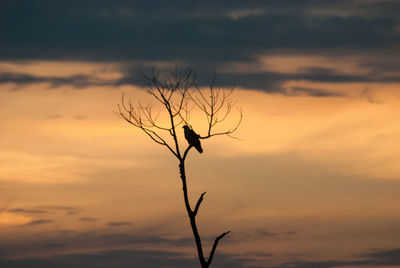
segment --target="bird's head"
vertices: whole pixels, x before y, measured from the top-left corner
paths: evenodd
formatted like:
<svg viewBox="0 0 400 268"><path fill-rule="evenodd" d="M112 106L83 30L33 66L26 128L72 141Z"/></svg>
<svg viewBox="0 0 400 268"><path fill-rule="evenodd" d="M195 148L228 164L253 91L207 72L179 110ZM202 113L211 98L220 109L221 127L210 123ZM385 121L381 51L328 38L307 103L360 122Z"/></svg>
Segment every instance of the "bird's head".
<svg viewBox="0 0 400 268"><path fill-rule="evenodd" d="M184 125L182 128L186 130L186 129L190 129L188 125Z"/></svg>

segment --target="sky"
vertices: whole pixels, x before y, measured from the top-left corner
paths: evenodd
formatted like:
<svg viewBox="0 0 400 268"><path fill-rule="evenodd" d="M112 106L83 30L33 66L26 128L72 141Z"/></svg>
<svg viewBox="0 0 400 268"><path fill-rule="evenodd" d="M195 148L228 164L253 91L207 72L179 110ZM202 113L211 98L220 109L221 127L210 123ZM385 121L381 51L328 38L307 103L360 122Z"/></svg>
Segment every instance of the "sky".
<svg viewBox="0 0 400 268"><path fill-rule="evenodd" d="M116 113L123 94L134 103L154 103L154 99L144 92L142 74L154 69L166 71L187 65L196 70L200 88L205 91L216 71L216 85L236 88L232 97L243 112L243 119L235 139L219 136L202 141L203 154L191 150L186 162L190 199L193 204L202 192L207 191L197 218L206 253L210 250L214 238L228 229L232 232L220 241L212 267L283 268L351 268L400 267L400 60L400 2L395 0L291 0L149 1L1 0L0 5L0 239L0 267L150 267L199 267L193 240L183 201L177 160L166 148L154 143L142 132L121 119ZM200 135L204 135L204 117L194 112L191 125ZM229 128L239 114L234 108L224 127ZM177 132L182 147L187 146L180 127Z"/></svg>

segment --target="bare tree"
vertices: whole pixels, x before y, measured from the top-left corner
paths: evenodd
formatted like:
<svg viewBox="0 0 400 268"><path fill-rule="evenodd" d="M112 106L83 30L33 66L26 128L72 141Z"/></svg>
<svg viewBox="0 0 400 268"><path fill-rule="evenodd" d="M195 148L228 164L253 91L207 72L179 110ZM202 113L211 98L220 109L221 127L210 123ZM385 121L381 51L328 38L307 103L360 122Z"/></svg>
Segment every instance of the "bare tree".
<svg viewBox="0 0 400 268"><path fill-rule="evenodd" d="M167 149L176 157L179 162L179 168L185 207L188 215L196 246L199 260L202 268L209 267L213 259L218 244L221 239L227 235L230 231L224 232L216 237L207 259L204 255L202 241L196 223L196 217L206 192L202 193L193 208L190 203L188 194L187 181L185 170L185 160L193 146L188 139L189 145L182 151L182 145L177 131L179 126L187 126L193 130L190 120L190 115L196 111L202 114L206 127L203 135L199 135L195 134L197 139L204 140L220 135L224 135L231 136L238 128L242 119L242 112L238 108L238 118L233 127L222 131L216 131L217 127L227 119L230 115L234 104L231 97L233 90L219 87L215 88L215 74L207 90L201 89L197 84L197 77L193 69L189 68L183 69L176 68L174 72L166 72L154 71L150 74L142 74L145 83L144 90L153 97L156 103L161 104L160 111L155 111L153 105L143 105L139 102L135 105L130 101L126 101L123 94L121 102L118 106L118 114L131 125L142 130L151 140L163 146ZM164 120L160 119L160 115L164 115Z"/></svg>

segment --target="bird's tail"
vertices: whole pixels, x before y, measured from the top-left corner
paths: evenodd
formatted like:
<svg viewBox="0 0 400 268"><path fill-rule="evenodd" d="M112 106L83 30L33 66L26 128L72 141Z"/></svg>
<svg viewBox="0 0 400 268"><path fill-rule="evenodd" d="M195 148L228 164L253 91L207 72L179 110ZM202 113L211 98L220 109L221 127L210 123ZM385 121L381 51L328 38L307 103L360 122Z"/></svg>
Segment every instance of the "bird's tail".
<svg viewBox="0 0 400 268"><path fill-rule="evenodd" d="M202 154L203 150L200 144L195 147L200 154L201 152Z"/></svg>

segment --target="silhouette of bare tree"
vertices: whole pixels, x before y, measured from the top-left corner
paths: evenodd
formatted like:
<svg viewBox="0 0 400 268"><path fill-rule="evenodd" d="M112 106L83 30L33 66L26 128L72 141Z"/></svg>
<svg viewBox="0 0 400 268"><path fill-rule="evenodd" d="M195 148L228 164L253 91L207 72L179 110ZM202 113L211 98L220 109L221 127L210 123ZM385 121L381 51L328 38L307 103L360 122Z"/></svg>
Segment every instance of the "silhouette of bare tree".
<svg viewBox="0 0 400 268"><path fill-rule="evenodd" d="M198 151L203 152L199 141L221 135L231 136L238 128L242 119L242 111L238 108L238 118L233 127L222 131L215 131L216 127L225 121L231 114L234 103L231 97L233 90L221 87L215 87L215 73L207 89L201 89L197 83L197 76L192 68L177 68L172 72L151 71L151 74L142 74L145 83L144 90L154 98L162 107L159 111L155 111L153 105L143 105L139 102L135 105L130 101L126 101L123 94L121 102L118 106L118 114L131 125L140 129L154 142L167 148L179 160L179 168L185 206L188 215L196 246L199 260L202 268L209 267L213 259L219 241L231 231L224 232L216 237L207 259L204 255L202 241L196 223L196 217L206 192L202 192L193 209L189 201L185 165L185 161L191 148L195 147ZM207 126L204 135L199 135L195 133L190 122L190 115L195 110L200 111ZM188 145L182 152L182 145L177 134L178 128L182 124ZM161 113L165 116L166 120L158 120Z"/></svg>

